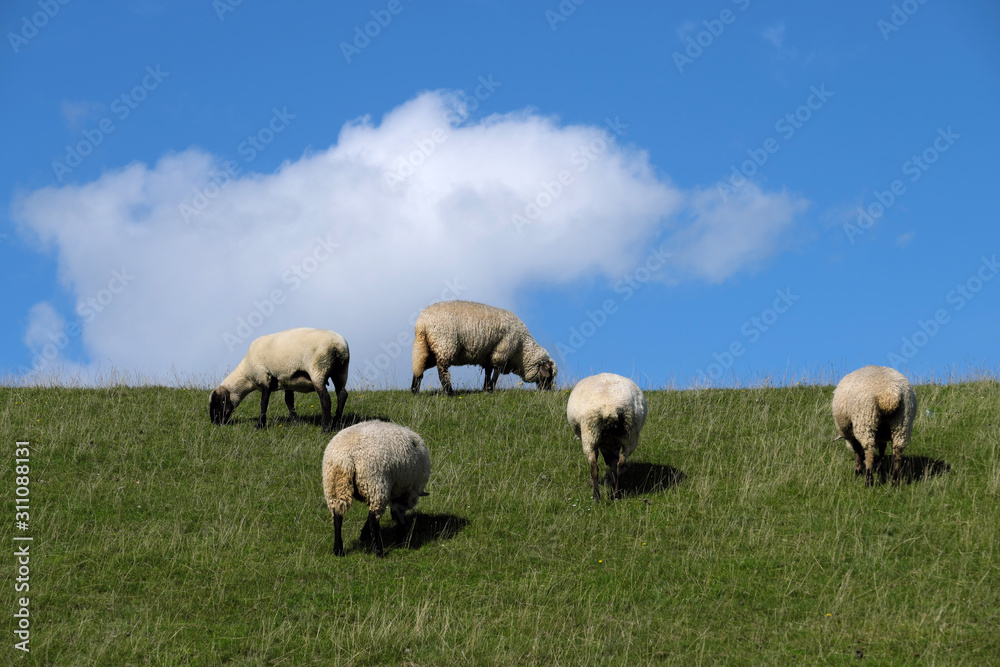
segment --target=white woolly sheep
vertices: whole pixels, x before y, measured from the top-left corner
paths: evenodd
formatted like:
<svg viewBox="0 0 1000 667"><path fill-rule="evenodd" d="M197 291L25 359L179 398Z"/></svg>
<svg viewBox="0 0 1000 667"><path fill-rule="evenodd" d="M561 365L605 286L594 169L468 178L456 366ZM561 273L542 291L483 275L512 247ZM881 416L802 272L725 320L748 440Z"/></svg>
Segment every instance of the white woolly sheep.
<svg viewBox="0 0 1000 667"><path fill-rule="evenodd" d="M271 392L280 389L285 390L285 401L292 419L297 418L294 406L294 392L317 392L322 410L322 427L324 431L332 431L334 419L340 421L348 394L345 387L347 381L350 355L347 342L341 335L329 330L305 328L296 328L256 338L250 345L247 354L233 372L210 394L210 417L213 424L228 423L234 410L247 395L257 390L261 390L260 416L256 428L265 428L268 404ZM331 419L331 401L326 385L328 378L333 380L337 397L337 414Z"/></svg>
<svg viewBox="0 0 1000 667"><path fill-rule="evenodd" d="M892 482L894 486L899 484L902 452L909 443L917 407L916 395L910 382L899 372L892 368L870 365L849 373L843 378L835 389L832 402L833 417L840 435L837 439L846 439L848 445L855 453L855 475L861 475L863 462L867 487L874 485L875 451L877 446L880 460L884 455L886 443L891 441L893 455Z"/></svg>
<svg viewBox="0 0 1000 667"><path fill-rule="evenodd" d="M619 479L627 459L637 447L640 433L647 416L647 404L642 391L631 379L613 373L603 373L588 377L578 382L569 397L567 407L567 419L577 438L582 440L583 451L590 463L594 499L599 500L597 451L601 453L609 468L614 498L620 498Z"/></svg>
<svg viewBox="0 0 1000 667"><path fill-rule="evenodd" d="M464 301L444 301L427 306L420 314L415 324L415 337L412 355L413 378L411 388L414 394L418 393L425 369L436 366L443 390L449 395L453 394L449 367L455 365L480 365L485 371L484 391L493 391L501 373L514 373L527 382L535 382L540 389L551 389L557 372L557 367L545 349L537 344L522 321L509 311L479 303Z"/></svg>
<svg viewBox="0 0 1000 667"><path fill-rule="evenodd" d="M334 554L343 557L342 523L344 515L355 498L369 505L369 514L362 536L369 531L374 539L375 553L380 556L384 553L380 524L381 517L388 506L397 525L402 525L406 511L413 509L420 497L428 495L424 490L430 476L430 458L428 449L419 435L406 427L377 420L357 424L341 431L330 440L323 457L323 479L324 495L334 520L335 532Z"/></svg>

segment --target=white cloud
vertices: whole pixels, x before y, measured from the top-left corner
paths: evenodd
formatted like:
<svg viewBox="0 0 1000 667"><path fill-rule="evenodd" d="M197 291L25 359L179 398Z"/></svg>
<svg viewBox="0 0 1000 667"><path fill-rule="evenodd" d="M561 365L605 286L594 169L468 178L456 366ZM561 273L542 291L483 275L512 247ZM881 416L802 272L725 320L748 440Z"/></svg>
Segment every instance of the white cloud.
<svg viewBox="0 0 1000 667"><path fill-rule="evenodd" d="M50 333L65 328L65 320L49 302L42 301L32 306L28 314L28 324L22 340L31 351L36 354L41 352L44 347L52 342L49 337Z"/></svg>
<svg viewBox="0 0 1000 667"><path fill-rule="evenodd" d="M366 118L345 125L334 147L283 164L275 173L219 177L224 168L215 157L196 150L163 156L156 165L133 164L86 184L44 188L19 199L12 213L21 230L57 252L60 278L78 302L73 320L82 326L81 342L89 363L163 377L172 373L215 377L239 361L252 337L295 326L331 327L346 336L352 347L352 383L380 361L389 368L375 381L409 383L410 315L436 299L459 297L512 307L517 293L536 286L565 284L600 273L612 278L633 267L653 243L667 242L677 263L664 278L720 281L773 255L806 202L786 193L765 193L751 184L724 204L710 191L685 192L655 173L646 153L615 139L607 127L560 125L556 119L525 111L468 122L455 115L461 104L449 93L427 92L389 112L377 126ZM44 340L45 331L64 326L46 307L32 309L26 342ZM511 216L532 221L518 229Z"/></svg>
<svg viewBox="0 0 1000 667"><path fill-rule="evenodd" d="M715 188L693 192L688 199L693 221L683 229L673 234L670 243L676 268L684 275L693 275L715 283L721 282L739 270L757 266L779 249L785 233L791 228L796 217L806 210L808 202L784 192L767 195L753 184L746 184L725 201Z"/></svg>

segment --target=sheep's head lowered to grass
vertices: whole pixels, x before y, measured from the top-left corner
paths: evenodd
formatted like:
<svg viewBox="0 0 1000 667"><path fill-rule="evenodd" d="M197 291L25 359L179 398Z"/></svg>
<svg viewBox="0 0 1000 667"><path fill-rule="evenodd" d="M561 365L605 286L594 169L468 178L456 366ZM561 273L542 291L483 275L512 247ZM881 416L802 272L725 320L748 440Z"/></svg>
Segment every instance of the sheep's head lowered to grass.
<svg viewBox="0 0 1000 667"><path fill-rule="evenodd" d="M212 424L220 425L229 423L231 419L235 406L230 396L230 392L227 388L220 386L211 392L210 397L210 417Z"/></svg>
<svg viewBox="0 0 1000 667"><path fill-rule="evenodd" d="M536 383L539 389L548 390L552 390L557 372L557 367L554 361L548 359L527 368L524 378L525 381Z"/></svg>

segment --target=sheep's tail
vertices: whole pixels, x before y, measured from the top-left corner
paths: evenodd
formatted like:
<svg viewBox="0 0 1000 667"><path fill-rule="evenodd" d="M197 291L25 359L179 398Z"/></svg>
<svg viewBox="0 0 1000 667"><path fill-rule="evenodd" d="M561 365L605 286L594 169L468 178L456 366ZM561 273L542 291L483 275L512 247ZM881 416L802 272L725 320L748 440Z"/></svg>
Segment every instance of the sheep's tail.
<svg viewBox="0 0 1000 667"><path fill-rule="evenodd" d="M356 474L353 460L349 458L332 463L332 468L324 478L324 492L328 506L333 514L343 516L351 506L355 491L355 478Z"/></svg>
<svg viewBox="0 0 1000 667"><path fill-rule="evenodd" d="M880 388L876 395L876 402L879 409L882 413L887 414L895 412L900 405L901 401L900 393L896 387L892 385L887 385Z"/></svg>
<svg viewBox="0 0 1000 667"><path fill-rule="evenodd" d="M422 377L425 369L429 368L435 365L436 361L428 343L426 331L418 324L415 330L415 337L413 346L412 361L412 369L414 377Z"/></svg>

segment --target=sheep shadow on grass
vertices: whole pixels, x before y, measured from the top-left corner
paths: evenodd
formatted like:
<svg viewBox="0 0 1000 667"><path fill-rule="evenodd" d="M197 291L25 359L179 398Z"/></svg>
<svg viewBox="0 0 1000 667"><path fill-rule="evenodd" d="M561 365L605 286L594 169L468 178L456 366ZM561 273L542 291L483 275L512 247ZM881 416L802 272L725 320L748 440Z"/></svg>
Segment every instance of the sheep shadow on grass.
<svg viewBox="0 0 1000 667"><path fill-rule="evenodd" d="M335 430L338 431L351 426L368 421L377 420L388 422L394 421L387 416L381 415L347 412L346 410L339 421L335 419L333 423ZM318 427L322 426L322 414L310 414L308 415L299 415L296 420L289 420L286 414L283 418L286 423L306 423L314 425Z"/></svg>
<svg viewBox="0 0 1000 667"><path fill-rule="evenodd" d="M382 526L383 544L386 552L395 549L417 550L427 544L454 538L469 524L468 519L456 515L446 514L429 514L418 512L412 512L401 525ZM364 549L369 551L373 550L373 542L366 523L356 541L351 545L351 549ZM383 521L389 519L387 514Z"/></svg>
<svg viewBox="0 0 1000 667"><path fill-rule="evenodd" d="M924 456L908 456L904 454L901 458L900 480L908 484L929 479L950 471L950 465L942 460ZM885 483L891 479L892 455L876 457L876 467L875 471L878 476L880 483Z"/></svg>
<svg viewBox="0 0 1000 667"><path fill-rule="evenodd" d="M668 465L640 462L628 462L624 470L620 476L619 487L625 497L661 492L681 483L686 479L686 474L680 470ZM605 476L603 483L608 485L608 477Z"/></svg>

